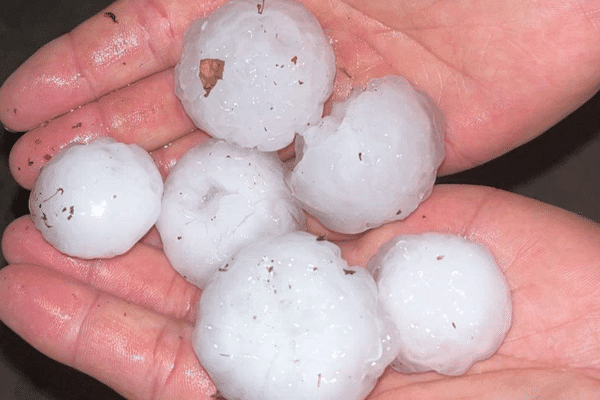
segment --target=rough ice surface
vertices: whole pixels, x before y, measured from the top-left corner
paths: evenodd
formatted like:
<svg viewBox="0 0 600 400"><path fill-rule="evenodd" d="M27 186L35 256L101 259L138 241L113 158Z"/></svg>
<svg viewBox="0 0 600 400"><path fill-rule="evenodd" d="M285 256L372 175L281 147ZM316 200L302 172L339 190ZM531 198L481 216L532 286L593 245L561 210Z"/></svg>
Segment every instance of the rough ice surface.
<svg viewBox="0 0 600 400"><path fill-rule="evenodd" d="M193 335L193 345L200 361L212 377L221 395L230 400L248 400L281 399L342 400L363 399L372 389L381 373L397 353L393 324L383 316L378 306L376 285L367 270L348 266L342 258L338 246L304 232L296 232L255 243L245 247L220 268L203 292L200 301L197 322Z"/></svg>
<svg viewBox="0 0 600 400"><path fill-rule="evenodd" d="M157 225L166 255L174 268L189 281L202 288L220 265L242 246L263 238L298 230L304 227L304 215L284 180L284 166L275 153L264 153L254 149L243 148L218 140L209 139L192 148L179 160L166 179L162 209Z"/></svg>
<svg viewBox="0 0 600 400"><path fill-rule="evenodd" d="M292 0L265 1L247 0L233 0L226 3L206 18L193 22L185 33L183 56L175 69L175 91L186 111L196 125L214 137L227 140L244 147L255 147L264 151L275 151L292 143L295 132L302 132L311 124L317 124L322 115L323 104L332 93L335 70L335 60L332 48L317 20L300 2Z"/></svg>
<svg viewBox="0 0 600 400"><path fill-rule="evenodd" d="M448 234L429 233L420 235L399 236L382 246L376 255L369 261L369 269L373 271L378 285L380 302L397 324L401 350L391 366L403 373L434 371L447 375L460 375L467 371L474 362L488 358L495 353L502 343L510 327L512 308L509 289L504 277L492 256L484 247L461 237Z"/></svg>
<svg viewBox="0 0 600 400"><path fill-rule="evenodd" d="M437 170L444 157L444 124L442 115L430 98L414 89L406 79L398 76L387 76L370 82L365 90L355 89L346 101L334 104L331 114L323 119L321 123L306 130L296 141L297 164L291 176L290 183L293 193L301 202L304 208L331 230L346 233L358 233L391 221L405 218L431 193Z"/></svg>
<svg viewBox="0 0 600 400"><path fill-rule="evenodd" d="M88 144L74 144L55 155L42 169L30 194L29 207L34 224L48 242L65 254L85 259L108 258L127 252L155 223L160 213L163 182L158 170L149 154L136 144L126 145L107 138L100 138Z"/></svg>

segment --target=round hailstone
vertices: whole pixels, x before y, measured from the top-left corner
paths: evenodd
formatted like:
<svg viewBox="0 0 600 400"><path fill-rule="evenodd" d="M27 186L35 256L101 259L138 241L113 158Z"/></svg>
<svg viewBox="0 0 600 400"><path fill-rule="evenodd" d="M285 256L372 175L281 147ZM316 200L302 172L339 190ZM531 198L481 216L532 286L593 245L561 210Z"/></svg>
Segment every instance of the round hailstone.
<svg viewBox="0 0 600 400"><path fill-rule="evenodd" d="M126 252L147 233L156 221L160 213L163 184L161 176L150 155L136 144L123 144L107 138L100 138L88 144L74 144L58 153L42 168L30 194L29 207L34 224L48 242L60 251L68 255L86 259L99 258L109 258Z"/></svg>
<svg viewBox="0 0 600 400"><path fill-rule="evenodd" d="M303 132L309 124L317 124L322 114L323 104L332 93L335 70L335 60L332 48L318 22L300 2L292 0L265 1L249 0L231 0L206 18L194 21L185 33L183 55L175 70L175 91L186 111L196 125L214 137L232 142L244 147L255 147L264 151L278 150L292 143L295 132Z"/></svg>
<svg viewBox="0 0 600 400"><path fill-rule="evenodd" d="M242 148L225 142L211 139L201 143L190 150L180 159L166 179L161 213L157 225L166 255L174 268L190 282L202 288L217 269L241 247L257 240L298 230L304 228L304 214L292 195L284 179L284 166L275 153L263 153L255 149Z"/></svg>
<svg viewBox="0 0 600 400"><path fill-rule="evenodd" d="M203 292L200 300L197 322L193 335L193 346L200 361L212 377L221 395L230 400L295 399L341 399L345 400L362 399L368 394L385 368L397 353L393 324L382 313L377 303L377 290L373 279L365 269L349 268L341 256L337 246L304 232L297 232L248 245L220 268Z"/></svg>
<svg viewBox="0 0 600 400"><path fill-rule="evenodd" d="M437 170L444 157L443 131L444 127L442 114L428 97L415 90L406 79L395 75L371 81L365 90L355 89L346 101L334 104L331 114L323 119L321 123L305 131L296 141L297 164L291 176L290 184L294 194L301 202L304 208L330 229L344 233L358 233L391 221L405 218L431 193Z"/></svg>
<svg viewBox="0 0 600 400"><path fill-rule="evenodd" d="M460 375L467 371L474 362L485 359L494 354L502 343L511 324L512 309L509 289L504 277L493 258L484 247L461 237L447 234L430 233L421 235L400 236L385 244L369 262L369 267L374 273L379 289L379 298L383 306L396 323L401 350L392 365L398 371L407 373L433 370L446 375Z"/></svg>

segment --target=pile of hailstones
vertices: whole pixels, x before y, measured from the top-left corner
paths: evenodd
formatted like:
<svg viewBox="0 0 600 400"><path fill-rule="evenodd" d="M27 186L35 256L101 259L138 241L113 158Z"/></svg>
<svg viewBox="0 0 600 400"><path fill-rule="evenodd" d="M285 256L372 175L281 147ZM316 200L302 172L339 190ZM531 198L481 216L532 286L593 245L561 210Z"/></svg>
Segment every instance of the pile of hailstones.
<svg viewBox="0 0 600 400"><path fill-rule="evenodd" d="M511 322L511 306L507 284L491 256L484 248L461 237L433 233L395 238L380 248L366 269L346 265L336 244L304 232L304 209L335 232L358 233L407 216L430 194L443 154L443 120L434 103L399 76L387 76L354 90L347 100L333 104L330 114L322 119L323 104L331 95L336 68L332 47L315 18L299 3L292 0L259 3L255 0L237 0L228 2L205 19L194 21L186 33L182 59L176 68L176 93L196 125L213 136L185 153L164 183L150 155L139 147L102 139L83 145L72 145L55 156L42 170L29 199L33 221L47 241L63 253L80 258L106 258L125 253L156 224L171 265L190 282L203 289L193 341L195 352L223 396L229 399L362 399L370 392L388 364L404 374L432 370L449 375L463 374L474 362L491 356L503 341ZM292 171L281 162L275 152L295 140L296 156Z"/></svg>

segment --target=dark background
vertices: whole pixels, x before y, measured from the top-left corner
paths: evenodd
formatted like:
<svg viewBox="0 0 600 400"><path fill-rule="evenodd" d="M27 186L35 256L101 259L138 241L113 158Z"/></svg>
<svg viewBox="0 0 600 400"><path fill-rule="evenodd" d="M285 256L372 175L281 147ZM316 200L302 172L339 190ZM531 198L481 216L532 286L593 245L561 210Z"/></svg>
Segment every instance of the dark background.
<svg viewBox="0 0 600 400"><path fill-rule="evenodd" d="M465 183L487 185L525 195L569 210L600 223L600 95L596 95L585 105L540 137L502 157L473 170L441 179L440 182ZM0 398L10 400L60 400L67 399L106 400L123 399L108 388L83 374L49 359L32 348L0 322ZM16 68L40 47L54 38L69 31L78 24L110 4L109 0L2 0L0 7L0 83L4 81ZM8 155L19 134L2 132L0 136L0 232L15 218L27 213L28 193L17 186L8 171ZM0 256L0 267L6 264Z"/></svg>

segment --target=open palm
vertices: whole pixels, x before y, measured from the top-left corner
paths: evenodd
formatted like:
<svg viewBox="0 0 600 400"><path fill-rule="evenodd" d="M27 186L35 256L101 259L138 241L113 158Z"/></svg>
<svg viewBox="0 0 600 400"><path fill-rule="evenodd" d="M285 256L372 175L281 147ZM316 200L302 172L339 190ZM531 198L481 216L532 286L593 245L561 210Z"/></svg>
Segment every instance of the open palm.
<svg viewBox="0 0 600 400"><path fill-rule="evenodd" d="M341 243L344 257L351 263L363 265L382 243L399 234L434 231L455 233L485 245L492 253L507 277L513 301L513 317L512 326L504 343L496 354L487 360L477 363L463 377L447 378L432 372L418 375L387 374L373 394L376 399L459 399L470 398L481 399L578 398L598 398L600 394L600 347L597 342L600 325L600 302L598 295L600 288L600 226L563 210L526 198L494 189L470 186L445 185L436 187L432 196L413 214L406 219L369 232L357 240Z"/></svg>
<svg viewBox="0 0 600 400"><path fill-rule="evenodd" d="M438 186L428 200L409 218L369 232L358 239L340 243L345 258L352 264L364 264L383 242L397 234L427 231L454 232L483 244L491 250L507 277L513 298L513 324L506 340L496 355L475 365L465 376L448 379L435 373L404 375L388 371L373 392L373 399L532 398L564 398L565 392L576 398L597 398L600 393L600 348L597 343L597 333L600 329L600 226L567 212L518 196L488 188L465 186ZM3 244L6 258L13 264L0 272L0 317L13 329L40 350L103 381L128 398L184 398L209 399L215 389L193 354L190 338L199 291L174 272L160 250L152 245L150 239L123 256L108 260L84 261L65 257L46 244L27 216L8 227Z"/></svg>
<svg viewBox="0 0 600 400"><path fill-rule="evenodd" d="M459 171L493 158L536 136L576 108L597 91L600 80L600 2L498 2L491 0L411 2L309 1L305 1L333 40L338 68L334 98L343 98L352 86L363 84L371 78L392 73L404 75L438 102L447 117L447 157L441 172ZM446 186L437 188L430 199L406 221L391 224L340 244L348 261L362 265L384 240L397 233L429 230L459 233L490 247L506 274L513 292L514 324L497 356L477 364L465 377L446 379L436 374L404 375L388 372L373 393L373 398L491 398L511 387L522 397L531 397L550 386L594 388L600 354L596 339L600 283L600 227L566 213L516 196L483 188ZM0 319L44 353L96 377L129 398L210 398L215 389L193 354L189 338L200 292L171 270L154 232L126 255L109 260L84 261L65 257L48 246L26 216L8 226L2 248L11 265L0 272ZM41 167L61 148L70 143L108 135L125 142L136 142L152 152L165 176L179 154L205 137L195 129L173 94L172 68L180 55L183 30L191 20L217 7L222 1L121 1L42 49L9 78L0 91L0 119L9 129L30 131L22 137L11 152L11 170L19 183L30 189Z"/></svg>

